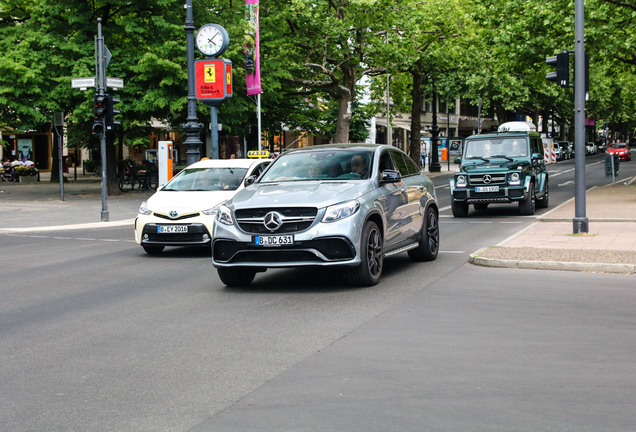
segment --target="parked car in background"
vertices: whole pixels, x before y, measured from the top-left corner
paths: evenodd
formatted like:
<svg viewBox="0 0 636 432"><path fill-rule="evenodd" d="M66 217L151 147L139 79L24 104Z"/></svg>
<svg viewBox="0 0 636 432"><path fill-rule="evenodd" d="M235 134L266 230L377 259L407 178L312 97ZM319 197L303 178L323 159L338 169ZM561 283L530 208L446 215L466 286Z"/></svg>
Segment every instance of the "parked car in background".
<svg viewBox="0 0 636 432"><path fill-rule="evenodd" d="M567 160L571 158L572 156L569 142L567 141L558 141L555 148L557 161L558 160Z"/></svg>
<svg viewBox="0 0 636 432"><path fill-rule="evenodd" d="M246 286L251 284L256 274L271 268L297 268L306 266L343 269L352 284L366 286L377 284L381 276L385 257L404 252L414 261L430 261L437 257L439 246L438 204L433 183L407 154L392 146L368 144L328 144L289 150L281 154L253 184L240 191L218 209L214 228L212 260L222 282L228 286Z"/></svg>
<svg viewBox="0 0 636 432"><path fill-rule="evenodd" d="M614 143L609 146L607 153L612 154L617 154L620 160L631 161L631 152L629 146L625 143Z"/></svg>
<svg viewBox="0 0 636 432"><path fill-rule="evenodd" d="M181 171L140 206L139 213L135 221L135 240L149 254L160 254L166 246L210 246L216 211L219 206L245 187L244 182L246 177L259 176L271 161L267 159L224 159L222 160L203 160L190 165Z"/></svg>
<svg viewBox="0 0 636 432"><path fill-rule="evenodd" d="M597 149L596 145L592 142L587 142L586 145L586 156L590 155L594 155L597 154Z"/></svg>

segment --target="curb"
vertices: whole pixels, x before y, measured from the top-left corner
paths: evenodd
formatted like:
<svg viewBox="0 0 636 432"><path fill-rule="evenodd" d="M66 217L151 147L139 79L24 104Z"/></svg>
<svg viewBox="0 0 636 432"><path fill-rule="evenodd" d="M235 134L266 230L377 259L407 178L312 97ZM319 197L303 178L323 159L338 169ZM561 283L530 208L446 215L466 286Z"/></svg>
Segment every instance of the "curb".
<svg viewBox="0 0 636 432"><path fill-rule="evenodd" d="M0 234L13 234L35 232L71 230L75 230L99 228L108 228L125 226L130 225L134 226L135 218L130 219L109 222L102 222L86 223L66 225L33 227L17 228L0 228Z"/></svg>
<svg viewBox="0 0 636 432"><path fill-rule="evenodd" d="M511 268L526 269L568 271L580 271L602 273L624 274L631 275L636 274L636 265L632 264L602 263L568 262L539 261L525 260L509 260L480 257L479 255L490 247L485 247L469 255L468 263L488 267Z"/></svg>

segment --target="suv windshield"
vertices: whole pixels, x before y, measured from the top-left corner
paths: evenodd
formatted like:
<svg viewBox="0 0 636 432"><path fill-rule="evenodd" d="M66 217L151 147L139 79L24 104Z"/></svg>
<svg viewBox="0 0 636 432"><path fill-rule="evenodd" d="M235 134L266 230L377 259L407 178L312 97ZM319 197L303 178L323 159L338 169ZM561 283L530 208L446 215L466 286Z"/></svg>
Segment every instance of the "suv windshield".
<svg viewBox="0 0 636 432"><path fill-rule="evenodd" d="M528 144L526 139L521 137L515 138L495 138L470 140L465 143L465 159L479 159L500 158L523 157L528 155Z"/></svg>
<svg viewBox="0 0 636 432"><path fill-rule="evenodd" d="M368 179L371 171L372 151L364 149L335 149L331 150L301 151L280 155L272 164L260 180L260 182L270 182L316 180Z"/></svg>

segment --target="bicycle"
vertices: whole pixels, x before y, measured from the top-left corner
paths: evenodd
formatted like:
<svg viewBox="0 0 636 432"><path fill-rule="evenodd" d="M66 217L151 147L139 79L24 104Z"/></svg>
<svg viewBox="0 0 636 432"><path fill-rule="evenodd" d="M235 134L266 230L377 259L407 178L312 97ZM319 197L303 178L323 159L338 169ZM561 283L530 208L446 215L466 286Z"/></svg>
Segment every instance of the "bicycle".
<svg viewBox="0 0 636 432"><path fill-rule="evenodd" d="M141 166L130 160L125 160L122 165L124 171L119 180L118 187L123 192L132 191L137 187L141 190L150 190L155 191L158 186L158 171L157 166L149 162L145 162Z"/></svg>

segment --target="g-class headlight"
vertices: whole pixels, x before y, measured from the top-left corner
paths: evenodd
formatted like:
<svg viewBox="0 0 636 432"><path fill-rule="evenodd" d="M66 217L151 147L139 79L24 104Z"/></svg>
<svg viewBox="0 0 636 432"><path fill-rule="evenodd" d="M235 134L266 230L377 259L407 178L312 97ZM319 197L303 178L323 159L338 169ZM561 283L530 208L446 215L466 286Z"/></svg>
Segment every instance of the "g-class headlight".
<svg viewBox="0 0 636 432"><path fill-rule="evenodd" d="M352 215L356 213L360 206L359 202L356 200L352 200L327 207L325 214L323 217L322 222L334 222L343 219Z"/></svg>
<svg viewBox="0 0 636 432"><path fill-rule="evenodd" d="M456 178L456 187L466 187L467 185L467 176L465 175L457 175Z"/></svg>
<svg viewBox="0 0 636 432"><path fill-rule="evenodd" d="M220 223L221 223L225 225L233 225L233 220L231 212L229 208L224 205L223 205L218 208L218 209L215 220Z"/></svg>
<svg viewBox="0 0 636 432"><path fill-rule="evenodd" d="M511 172L509 176L509 184L512 185L520 185L521 183L520 174L517 172Z"/></svg>

